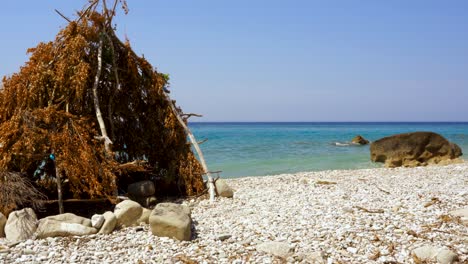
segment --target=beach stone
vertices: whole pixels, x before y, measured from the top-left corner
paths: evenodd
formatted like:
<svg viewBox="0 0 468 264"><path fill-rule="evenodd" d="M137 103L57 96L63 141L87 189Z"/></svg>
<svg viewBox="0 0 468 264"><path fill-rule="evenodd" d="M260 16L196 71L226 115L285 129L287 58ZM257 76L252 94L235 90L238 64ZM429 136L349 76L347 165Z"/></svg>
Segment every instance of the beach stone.
<svg viewBox="0 0 468 264"><path fill-rule="evenodd" d="M318 264L326 264L326 258L323 252L321 251L316 251L318 252L313 252L309 254L306 254L303 260L304 260L305 263Z"/></svg>
<svg viewBox="0 0 468 264"><path fill-rule="evenodd" d="M101 234L110 234L115 228L117 223L117 219L113 212L109 211L108 211L104 213L103 216L105 220L103 224L98 233Z"/></svg>
<svg viewBox="0 0 468 264"><path fill-rule="evenodd" d="M92 227L93 227L99 230L102 226L104 224L105 220L104 216L99 214L94 214L91 219Z"/></svg>
<svg viewBox="0 0 468 264"><path fill-rule="evenodd" d="M174 238L178 240L182 240L189 241L191 238L191 213L189 207L183 205L171 203L159 203L153 210L149 218L149 223L151 230L152 234L161 237L165 237Z"/></svg>
<svg viewBox="0 0 468 264"><path fill-rule="evenodd" d="M225 180L219 179L215 182L215 184L217 195L221 197L232 198L234 193L231 187L227 184Z"/></svg>
<svg viewBox="0 0 468 264"><path fill-rule="evenodd" d="M456 217L460 217L461 220L464 225L468 225L468 208L464 208L462 209L456 210L449 212L450 215Z"/></svg>
<svg viewBox="0 0 468 264"><path fill-rule="evenodd" d="M151 214L152 210L145 208L143 208L142 213L140 217L136 222L135 224L137 224L137 225L142 223L149 224L149 218Z"/></svg>
<svg viewBox="0 0 468 264"><path fill-rule="evenodd" d="M291 255L291 249L287 243L283 242L277 242L271 241L273 242L267 242L257 245L256 249L260 252L264 252L281 258L286 259Z"/></svg>
<svg viewBox="0 0 468 264"><path fill-rule="evenodd" d="M65 223L79 224L82 225L89 227L92 227L92 221L89 219L84 217L78 216L72 213L65 213L63 214L56 215L52 216L49 216L42 219L44 219L53 220Z"/></svg>
<svg viewBox="0 0 468 264"><path fill-rule="evenodd" d="M114 214L117 219L117 227L121 227L125 226L128 227L135 223L141 215L142 213L142 206L138 203L134 201L128 200L121 202L117 204L114 210Z"/></svg>
<svg viewBox="0 0 468 264"><path fill-rule="evenodd" d="M4 214L0 212L0 237L5 237L5 225L7 221L7 218L3 215Z"/></svg>
<svg viewBox="0 0 468 264"><path fill-rule="evenodd" d="M26 208L21 210L11 212L5 225L5 231L6 239L11 242L15 243L21 241L26 240L32 237L37 228L37 218L35 212L30 208Z"/></svg>
<svg viewBox="0 0 468 264"><path fill-rule="evenodd" d="M450 161L458 162L457 158L461 156L462 152L459 146L450 142L440 135L432 132L412 132L385 137L374 142L370 146L371 160L375 162L384 162L386 167L397 167L404 166L408 167L423 166L429 164L437 164L443 161L446 163Z"/></svg>
<svg viewBox="0 0 468 264"><path fill-rule="evenodd" d="M413 253L420 261L425 262L436 261L441 264L450 264L456 262L458 259L458 255L453 252L449 250L435 247L434 246L426 245L413 250Z"/></svg>
<svg viewBox="0 0 468 264"><path fill-rule="evenodd" d="M155 193L155 186L153 182L148 180L144 181L141 181L133 183L128 186L127 190L129 197L144 197L153 196Z"/></svg>
<svg viewBox="0 0 468 264"><path fill-rule="evenodd" d="M97 229L95 228L86 226L81 224L75 223L64 222L51 219L44 218L44 219L39 220L39 224L37 230L37 238L57 237L78 236L89 235L97 233Z"/></svg>
<svg viewBox="0 0 468 264"><path fill-rule="evenodd" d="M354 137L351 141L351 142L355 144L364 145L369 144L369 141L361 136L362 135L358 135Z"/></svg>

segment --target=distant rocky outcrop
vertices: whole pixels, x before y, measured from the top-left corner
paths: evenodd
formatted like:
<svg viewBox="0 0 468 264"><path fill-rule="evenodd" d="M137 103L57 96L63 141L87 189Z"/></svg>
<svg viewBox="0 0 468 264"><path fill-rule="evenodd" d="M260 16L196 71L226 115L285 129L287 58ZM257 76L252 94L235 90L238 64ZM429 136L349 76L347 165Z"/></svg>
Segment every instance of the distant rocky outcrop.
<svg viewBox="0 0 468 264"><path fill-rule="evenodd" d="M354 144L364 145L369 144L369 141L361 136L362 135L358 135L356 136L350 141Z"/></svg>
<svg viewBox="0 0 468 264"><path fill-rule="evenodd" d="M374 142L370 146L370 152L371 160L375 162L384 162L386 167L396 167L403 166L407 167L424 166L430 164L445 164L454 162L463 154L459 146L449 141L440 135L432 132L412 132L385 137Z"/></svg>

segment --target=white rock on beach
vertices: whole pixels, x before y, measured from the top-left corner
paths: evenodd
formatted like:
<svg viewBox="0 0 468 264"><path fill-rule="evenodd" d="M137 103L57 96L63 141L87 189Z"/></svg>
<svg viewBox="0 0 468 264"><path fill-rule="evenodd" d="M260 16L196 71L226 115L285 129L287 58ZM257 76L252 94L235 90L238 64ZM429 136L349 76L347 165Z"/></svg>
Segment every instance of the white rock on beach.
<svg viewBox="0 0 468 264"><path fill-rule="evenodd" d="M425 262L436 261L441 264L451 264L457 261L458 259L458 255L453 252L449 250L428 245L417 248L413 252L413 253L419 261Z"/></svg>
<svg viewBox="0 0 468 264"><path fill-rule="evenodd" d="M21 210L11 212L5 225L5 234L7 240L14 243L20 241L28 239L33 235L37 228L37 218L35 212L30 208L26 208Z"/></svg>
<svg viewBox="0 0 468 264"><path fill-rule="evenodd" d="M91 221L92 227L93 227L99 230L102 226L104 224L105 220L104 216L99 214L96 214L91 217Z"/></svg>
<svg viewBox="0 0 468 264"><path fill-rule="evenodd" d="M449 214L455 217L460 217L461 221L466 225L468 225L468 207L466 208L460 209L449 212Z"/></svg>
<svg viewBox="0 0 468 264"><path fill-rule="evenodd" d="M37 238L58 237L76 236L80 236L89 235L97 233L97 229L80 224L74 223L63 222L47 218L39 220L37 231Z"/></svg>
<svg viewBox="0 0 468 264"><path fill-rule="evenodd" d="M105 220L103 224L98 233L101 234L110 234L115 228L117 224L117 219L113 212L108 211L104 213L103 216Z"/></svg>
<svg viewBox="0 0 468 264"><path fill-rule="evenodd" d="M45 217L44 219L53 220L65 223L70 223L83 225L89 227L93 226L92 225L92 223L90 219L76 215L72 213L64 213L62 214Z"/></svg>
<svg viewBox="0 0 468 264"><path fill-rule="evenodd" d="M225 180L221 179L218 179L215 183L216 190L217 194L221 197L232 198L234 193L232 189Z"/></svg>
<svg viewBox="0 0 468 264"><path fill-rule="evenodd" d="M291 249L287 243L283 242L277 242L271 241L273 242L267 242L257 245L256 249L259 251L267 253L281 258L286 259L291 255Z"/></svg>
<svg viewBox="0 0 468 264"><path fill-rule="evenodd" d="M138 219L141 216L142 212L142 206L138 203L130 200L126 200L117 204L114 210L114 214L117 219L117 227L127 227L133 225Z"/></svg>

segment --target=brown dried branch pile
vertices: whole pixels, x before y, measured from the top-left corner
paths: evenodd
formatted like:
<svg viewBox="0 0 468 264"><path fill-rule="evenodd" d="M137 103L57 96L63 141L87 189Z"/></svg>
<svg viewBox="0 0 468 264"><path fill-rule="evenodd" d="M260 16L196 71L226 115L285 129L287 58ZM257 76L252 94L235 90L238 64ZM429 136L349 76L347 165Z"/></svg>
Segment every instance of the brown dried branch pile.
<svg viewBox="0 0 468 264"><path fill-rule="evenodd" d="M89 8L78 20L70 22L67 27L60 31L54 42L42 43L28 51L31 55L29 60L18 72L3 80L3 88L0 92L0 170L23 173L43 191L54 198L56 185L49 177L33 177L37 169L51 154L55 155L57 167L66 183L66 193L74 198L111 197L115 188L124 189L134 176L128 169L123 170L121 164L144 160L145 167L135 168L139 178L154 179L160 195L192 195L200 193L203 189L202 169L187 143L186 134L174 115L162 89L167 85L167 78L158 72L143 58L137 56L128 43L121 43L110 26L111 16L96 12ZM98 50L100 41L103 43L102 56L102 68L98 85L98 98L108 136L112 142L112 153L106 153L97 121L92 89L98 67ZM45 168L45 174L54 178L56 169ZM0 203L0 212L5 209Z"/></svg>

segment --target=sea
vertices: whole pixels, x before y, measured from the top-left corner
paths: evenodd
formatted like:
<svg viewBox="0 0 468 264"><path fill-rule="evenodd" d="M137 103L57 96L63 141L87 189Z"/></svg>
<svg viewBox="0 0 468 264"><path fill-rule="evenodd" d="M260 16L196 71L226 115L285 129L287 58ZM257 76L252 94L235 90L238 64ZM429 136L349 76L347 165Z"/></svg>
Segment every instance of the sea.
<svg viewBox="0 0 468 264"><path fill-rule="evenodd" d="M394 122L388 123L376 122L236 122L193 122L188 125L198 141L207 141L200 145L210 171L220 171L221 178L235 178L239 177L272 175L310 171L373 168L383 167L382 163L374 163L370 161L369 145L360 146L349 143L355 135L360 135L372 142L386 136L402 133L420 131L430 131L440 134L461 147L463 153L468 153L468 122Z"/></svg>

